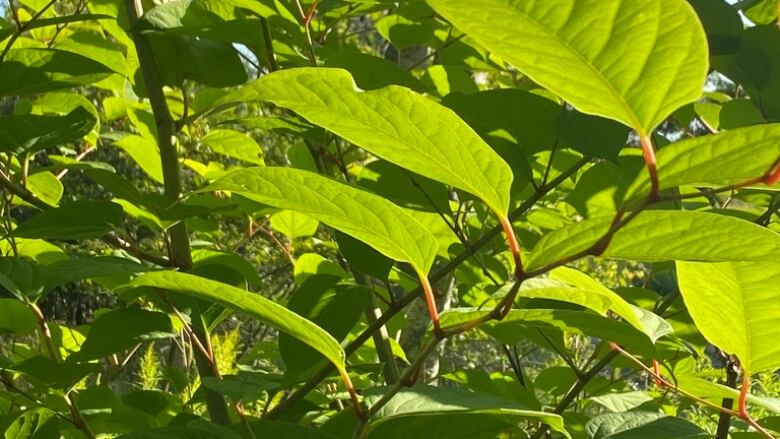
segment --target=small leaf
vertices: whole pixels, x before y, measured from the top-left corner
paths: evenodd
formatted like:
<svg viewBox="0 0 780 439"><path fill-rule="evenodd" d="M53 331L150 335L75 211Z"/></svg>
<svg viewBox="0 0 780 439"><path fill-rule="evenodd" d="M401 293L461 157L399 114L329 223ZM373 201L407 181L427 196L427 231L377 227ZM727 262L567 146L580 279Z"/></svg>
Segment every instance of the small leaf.
<svg viewBox="0 0 780 439"><path fill-rule="evenodd" d="M225 98L227 102L258 99L292 110L311 122L328 130L380 157L419 174L468 192L480 198L495 212L506 216L509 203L509 190L513 176L510 168L481 138L452 111L429 99L408 89L392 85L377 90L365 91L358 89L351 75L345 70L329 68L298 68L283 70L264 76L252 84Z"/></svg>
<svg viewBox="0 0 780 439"><path fill-rule="evenodd" d="M17 237L62 240L70 240L99 238L113 230L122 223L122 208L117 204L108 201L88 200L81 200L68 203L64 203L59 207L41 212L23 223L13 230L12 235Z"/></svg>
<svg viewBox="0 0 780 439"><path fill-rule="evenodd" d="M264 165L263 154L262 150L255 140L247 135L237 131L225 129L215 129L202 138L201 142L210 148L213 152L224 155L258 165Z"/></svg>
<svg viewBox="0 0 780 439"><path fill-rule="evenodd" d="M298 212L290 210L285 210L275 213L270 216L270 223L272 228L291 239L309 237L315 234L319 225L318 221Z"/></svg>
<svg viewBox="0 0 780 439"><path fill-rule="evenodd" d="M649 133L678 108L699 98L708 69L708 48L705 34L692 7L685 0L613 0L609 1L575 0L517 1L511 0L427 0L433 8L457 27L499 57L512 64L534 81L557 94L580 111L617 120L645 135Z"/></svg>
<svg viewBox="0 0 780 439"><path fill-rule="evenodd" d="M230 191L273 207L298 211L365 242L390 258L412 264L419 273L427 273L436 254L437 244L435 238L421 225L398 206L374 194L311 172L290 168L269 167L244 169L234 172L216 181L200 191Z"/></svg>
<svg viewBox="0 0 780 439"><path fill-rule="evenodd" d="M760 261L780 255L780 234L741 219L709 213L682 211L647 210L643 212L616 233L602 256L641 261L687 260L692 261ZM589 219L557 230L543 236L527 259L527 270L534 270L586 250L603 237L609 229L613 215Z"/></svg>
<svg viewBox="0 0 780 439"><path fill-rule="evenodd" d="M780 283L776 282L780 274L780 264L767 262L757 263L718 263L678 262L677 269L680 289L687 308L697 327L708 341L724 351L737 356L744 370L749 374L780 367L780 344L776 343L780 335L780 327L776 324L780 319L780 309L776 305L780 300Z"/></svg>
<svg viewBox="0 0 780 439"><path fill-rule="evenodd" d="M219 304L235 311L242 312L265 322L305 343L322 354L338 368L343 371L345 367L345 356L344 352L336 340L328 333L310 321L298 315L284 307L258 294L253 293L218 282L184 273L168 271L162 271L143 274L128 284L133 287L151 287L183 294Z"/></svg>

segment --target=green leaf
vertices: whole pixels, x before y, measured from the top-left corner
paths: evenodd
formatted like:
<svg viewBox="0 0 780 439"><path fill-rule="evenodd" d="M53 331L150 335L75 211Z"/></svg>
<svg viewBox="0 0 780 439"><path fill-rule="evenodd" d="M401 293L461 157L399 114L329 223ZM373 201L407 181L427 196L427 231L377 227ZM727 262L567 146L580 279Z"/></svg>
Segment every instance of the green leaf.
<svg viewBox="0 0 780 439"><path fill-rule="evenodd" d="M607 393L603 395L595 396L588 399L591 401L600 404L612 412L626 412L634 409L648 402L653 401L653 397L651 397L647 391L630 391L632 392L618 393Z"/></svg>
<svg viewBox="0 0 780 439"><path fill-rule="evenodd" d="M407 437L438 437L457 438L466 437L480 439L495 438L498 433L510 426L518 425L522 420L529 419L542 422L569 438L571 437L564 428L562 418L555 414L529 410L515 402L487 394L474 393L461 389L419 385L412 388L402 389L383 407L378 411L368 424L368 439ZM388 388L374 388L365 392L365 399L369 407L385 393Z"/></svg>
<svg viewBox="0 0 780 439"><path fill-rule="evenodd" d="M591 0L518 1L514 0L427 0L433 8L457 27L499 57L512 64L534 81L557 94L580 111L617 120L646 136L677 108L700 97L708 69L708 48L705 34L692 7L685 0L616 0L595 3Z"/></svg>
<svg viewBox="0 0 780 439"><path fill-rule="evenodd" d="M744 25L738 11L726 1L696 0L690 0L704 26L708 38L711 55L721 55L735 52L739 46Z"/></svg>
<svg viewBox="0 0 780 439"><path fill-rule="evenodd" d="M345 356L344 352L336 340L327 332L310 321L298 315L284 307L258 294L253 293L218 282L179 272L162 271L143 274L131 282L129 286L140 287L151 287L183 294L219 304L236 311L244 313L261 320L301 341L321 353L339 369L344 371L345 365Z"/></svg>
<svg viewBox="0 0 780 439"><path fill-rule="evenodd" d="M46 408L40 407L27 410L23 412L8 425L4 433L4 438L25 439L59 439L61 436L59 425L59 420L54 412Z"/></svg>
<svg viewBox="0 0 780 439"><path fill-rule="evenodd" d="M479 327L482 331L499 340L510 340L519 332L526 328L553 329L558 329L568 333L597 337L603 340L614 341L620 345L650 358L657 358L657 352L647 335L626 323L585 311L565 309L512 309L503 320L488 322ZM441 314L442 327L446 327L484 316L490 311L470 308L454 308Z"/></svg>
<svg viewBox="0 0 780 439"><path fill-rule="evenodd" d="M306 281L298 290L294 292L287 306L291 310L311 321L326 331L339 341L343 341L363 315L366 307L370 300L372 291L360 286L352 285L332 285L341 279L334 276L316 275ZM289 335L281 334L279 338L279 351L284 361L286 369L286 374L295 379L321 362L322 356ZM329 282L322 278L327 277Z"/></svg>
<svg viewBox="0 0 780 439"><path fill-rule="evenodd" d="M122 223L122 208L117 204L108 201L90 200L81 200L68 203L64 203L58 207L41 212L18 226L11 234L16 237L62 240L70 240L99 238L113 230Z"/></svg>
<svg viewBox="0 0 780 439"><path fill-rule="evenodd" d="M52 49L26 48L24 49L13 49L9 51L0 67L0 96L8 96L32 94L53 90L64 89L90 84L102 80L113 72L105 66L81 55Z"/></svg>
<svg viewBox="0 0 780 439"><path fill-rule="evenodd" d="M744 182L761 176L768 172L780 157L780 124L764 124L680 141L662 148L656 155L660 189L667 189L685 185L722 186ZM628 192L630 198L646 195L650 189L650 182L646 173L642 173L634 182Z"/></svg>
<svg viewBox="0 0 780 439"><path fill-rule="evenodd" d="M46 286L46 290L48 291L58 286L84 279L121 275L128 276L132 274L150 270L148 266L142 265L129 259L110 256L82 256L80 257L72 257L57 261L44 267Z"/></svg>
<svg viewBox="0 0 780 439"><path fill-rule="evenodd" d="M585 307L605 316L610 311L624 319L628 323L646 334L654 342L660 337L672 332L672 327L661 318L652 314L648 317L641 309L630 304L619 295L583 273L567 267L560 267L549 273L550 278L560 282L537 279L531 279L523 283L517 296L532 298L548 299L572 303ZM642 320L649 318L653 320Z"/></svg>
<svg viewBox="0 0 780 439"><path fill-rule="evenodd" d="M780 255L780 234L741 219L709 213L686 211L647 210L641 213L625 226L615 233L608 247L601 256L641 261L685 260L690 261L760 261ZM537 243L527 260L527 270L532 271L586 250L603 237L610 227L614 215L589 219L548 233Z"/></svg>
<svg viewBox="0 0 780 439"><path fill-rule="evenodd" d="M18 335L27 335L35 332L37 325L37 321L35 316L28 306L16 299L0 298L0 333ZM1 286L4 282L0 281Z"/></svg>
<svg viewBox="0 0 780 439"><path fill-rule="evenodd" d="M78 352L68 357L80 361L88 361L102 358L112 354L122 352L142 342L169 338L177 336L177 332L174 328L170 317L163 313L129 308L112 310L102 314L94 321L90 327L89 333Z"/></svg>
<svg viewBox="0 0 780 439"><path fill-rule="evenodd" d="M376 89L393 84L403 86L419 92L424 92L425 88L422 83L409 72L405 70L398 65L383 58L340 47L337 53L325 60L324 66L348 70L354 78L357 85L364 90Z"/></svg>
<svg viewBox="0 0 780 439"><path fill-rule="evenodd" d="M226 87L240 85L247 81L247 73L235 48L229 43L221 42L206 38L199 38L182 35L172 35L156 33L146 34L151 45L155 60L160 67L162 79L165 85L174 86L180 86L183 80L191 80L210 87Z"/></svg>
<svg viewBox="0 0 780 439"><path fill-rule="evenodd" d="M115 146L120 148L131 157L148 176L158 183L163 183L162 165L159 150L154 139L134 134L130 134L123 137L114 143Z"/></svg>
<svg viewBox="0 0 780 439"><path fill-rule="evenodd" d="M264 165L263 154L262 150L255 140L247 135L237 131L225 129L214 129L201 139L202 143L210 148L213 152L231 157L258 165Z"/></svg>
<svg viewBox="0 0 780 439"><path fill-rule="evenodd" d="M776 282L780 274L780 264L766 262L758 263L716 263L678 262L677 271L680 289L687 308L697 327L709 342L723 350L738 357L743 368L748 373L755 373L780 366L780 346L777 342L780 332L777 322L780 318L780 310L776 305L780 299L780 283Z"/></svg>
<svg viewBox="0 0 780 439"><path fill-rule="evenodd" d="M319 225L318 221L298 212L290 210L284 210L279 212L275 213L270 216L270 223L272 228L293 240L297 238L309 237L315 234Z"/></svg>
<svg viewBox="0 0 780 439"><path fill-rule="evenodd" d="M638 411L632 412L609 414L598 416L594 418L586 424L587 435L592 439L679 439L708 438L712 436L697 426L683 419L654 412L645 412Z"/></svg>
<svg viewBox="0 0 780 439"><path fill-rule="evenodd" d="M480 198L497 214L506 215L509 203L509 190L513 176L509 167L481 138L452 111L423 96L405 88L392 85L377 90L363 91L357 88L351 75L346 70L327 68L298 68L280 71L264 76L254 83L225 98L226 102L257 99L271 102L278 106L290 109L311 122L329 130L349 141L386 160L417 173L468 192Z"/></svg>
<svg viewBox="0 0 780 439"><path fill-rule="evenodd" d="M429 270L436 254L437 244L435 238L421 225L398 206L374 194L311 172L291 168L269 167L265 168L252 168L236 171L216 181L200 191L230 191L276 208L293 210L303 213L368 244L392 259L412 264L419 273L424 274Z"/></svg>
<svg viewBox="0 0 780 439"><path fill-rule="evenodd" d="M738 51L729 54L713 57L712 62L715 69L743 87L752 100L760 106L761 112L767 119L774 121L780 121L780 79L780 33L775 26L755 26L744 30Z"/></svg>
<svg viewBox="0 0 780 439"><path fill-rule="evenodd" d="M89 133L98 121L90 112L80 106L66 115L62 116L40 115L11 115L0 117L0 152L8 152L16 154L34 153L50 147L60 146L83 137Z"/></svg>
<svg viewBox="0 0 780 439"><path fill-rule="evenodd" d="M26 188L37 198L49 205L56 206L59 202L64 192L64 187L59 179L55 175L50 172L38 172L28 176ZM30 204L15 196L14 203L23 204Z"/></svg>
<svg viewBox="0 0 780 439"><path fill-rule="evenodd" d="M288 422L257 420L250 420L247 424L257 438L273 438L296 439L334 439L333 437L309 428L304 427ZM246 427L242 425L233 427L238 433L243 433Z"/></svg>
<svg viewBox="0 0 780 439"><path fill-rule="evenodd" d="M681 388L701 398L720 404L724 398L738 400L740 391L722 384L706 380L690 373L675 373L674 378L677 385ZM780 414L780 401L776 398L758 396L754 394L747 394L748 403L754 404L775 413Z"/></svg>
<svg viewBox="0 0 780 439"><path fill-rule="evenodd" d="M60 389L69 389L78 383L88 375L101 369L100 365L96 363L61 363L42 356L38 355L7 367L6 369L16 372L38 381L49 387Z"/></svg>

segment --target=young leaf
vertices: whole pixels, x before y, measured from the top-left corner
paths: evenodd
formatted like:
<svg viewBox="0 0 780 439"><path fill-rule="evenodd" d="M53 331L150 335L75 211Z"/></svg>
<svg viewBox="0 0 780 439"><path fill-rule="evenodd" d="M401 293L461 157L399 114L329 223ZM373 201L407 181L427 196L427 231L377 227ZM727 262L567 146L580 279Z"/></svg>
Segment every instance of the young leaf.
<svg viewBox="0 0 780 439"><path fill-rule="evenodd" d="M202 138L201 142L210 148L213 152L231 157L258 165L265 165L262 156L263 151L254 139L245 134L237 131L226 129L215 129Z"/></svg>
<svg viewBox="0 0 780 439"><path fill-rule="evenodd" d="M706 338L717 347L738 357L743 368L749 374L780 367L780 344L776 343L780 335L780 328L777 324L780 319L780 309L777 305L780 300L780 264L768 262L754 263L742 263L728 262L720 263L678 262L677 267L679 286L687 308L697 327Z"/></svg>
<svg viewBox="0 0 780 439"><path fill-rule="evenodd" d="M534 81L562 97L580 111L617 120L646 136L676 109L700 97L708 69L708 49L705 33L692 7L685 0L546 0L542 1L492 0L427 0L435 10L480 44L516 67Z"/></svg>
<svg viewBox="0 0 780 439"><path fill-rule="evenodd" d="M374 194L311 172L292 168L269 167L244 169L232 173L214 182L200 191L230 191L273 207L301 212L370 245L390 258L412 264L420 274L427 273L433 262L437 248L436 239L425 228L398 206Z"/></svg>
<svg viewBox="0 0 780 439"><path fill-rule="evenodd" d="M331 68L298 68L280 71L264 76L249 86L227 97L226 101L260 99L292 110L311 122L328 130L380 157L419 174L468 192L482 199L493 211L503 216L507 214L509 202L509 191L513 176L510 168L479 136L452 111L424 96L402 87L392 85L377 90L365 91L358 89L351 75L346 70Z"/></svg>
<svg viewBox="0 0 780 439"><path fill-rule="evenodd" d="M695 261L760 261L780 255L780 234L741 219L709 213L686 211L649 210L641 213L632 221L615 233L608 247L601 256L642 261L684 260ZM529 271L534 270L586 250L603 237L608 230L614 216L610 215L590 219L556 230L543 236L528 257L527 266Z"/></svg>
<svg viewBox="0 0 780 439"><path fill-rule="evenodd" d="M219 304L236 311L244 313L261 320L294 337L321 353L340 370L345 370L345 354L338 342L327 332L308 320L280 305L258 294L253 293L225 284L185 273L169 271L162 271L143 274L132 281L129 285L135 287L149 287L183 294Z"/></svg>
<svg viewBox="0 0 780 439"><path fill-rule="evenodd" d="M660 149L656 155L660 189L666 189L684 185L723 186L739 183L759 177L770 171L780 158L780 124L763 124L680 141ZM646 173L642 173L634 182L628 192L628 198L647 194L650 190L650 181Z"/></svg>

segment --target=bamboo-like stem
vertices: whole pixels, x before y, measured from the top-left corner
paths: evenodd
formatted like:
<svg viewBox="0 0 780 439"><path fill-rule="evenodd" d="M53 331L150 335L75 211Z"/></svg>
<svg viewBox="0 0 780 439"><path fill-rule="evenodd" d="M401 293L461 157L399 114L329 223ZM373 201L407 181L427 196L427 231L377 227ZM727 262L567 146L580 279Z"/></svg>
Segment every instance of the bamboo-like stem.
<svg viewBox="0 0 780 439"><path fill-rule="evenodd" d="M163 82L148 39L140 33L130 32L137 53L141 72L152 109L157 131L157 139L162 167L164 192L172 203L179 200L182 190L179 161L175 143L176 125L171 115L163 89ZM191 268L192 262L189 237L186 222L180 221L169 229L169 258L171 265L185 272ZM220 393L207 389L206 394L207 407L211 420L217 423L226 425L230 423L225 399ZM131 29L133 29L143 14L143 7L140 0L124 0ZM198 349L195 353L196 366L201 377L216 376L210 361ZM193 330L196 338L209 345L209 334L200 318L193 319Z"/></svg>

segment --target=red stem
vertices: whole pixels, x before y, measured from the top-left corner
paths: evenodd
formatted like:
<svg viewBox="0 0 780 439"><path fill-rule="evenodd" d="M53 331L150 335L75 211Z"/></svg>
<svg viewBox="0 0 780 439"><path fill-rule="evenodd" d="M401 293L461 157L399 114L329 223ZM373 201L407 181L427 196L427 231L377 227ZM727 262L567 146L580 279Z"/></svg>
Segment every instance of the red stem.
<svg viewBox="0 0 780 439"><path fill-rule="evenodd" d="M513 257L515 266L514 273L519 280L523 274L523 267L519 244L513 229L511 222L507 216L500 216L500 223L507 240L508 245Z"/></svg>
<svg viewBox="0 0 780 439"><path fill-rule="evenodd" d="M764 175L763 182L767 185L774 185L780 181L780 159L778 159L773 165L765 176Z"/></svg>
<svg viewBox="0 0 780 439"><path fill-rule="evenodd" d="M653 198L657 197L660 188L659 185L657 166L654 150L651 138L647 135L640 135L640 144L642 148L644 160L650 176L651 186L651 190L650 197Z"/></svg>
<svg viewBox="0 0 780 439"><path fill-rule="evenodd" d="M344 385L350 396L353 407L358 419L366 419L363 411L356 391L352 383L348 373L345 368L341 368L340 373L341 378Z"/></svg>
<svg viewBox="0 0 780 439"><path fill-rule="evenodd" d="M433 324L434 332L437 336L441 335L440 319L432 287L427 277L424 273L418 273L421 285L427 305L429 316Z"/></svg>

